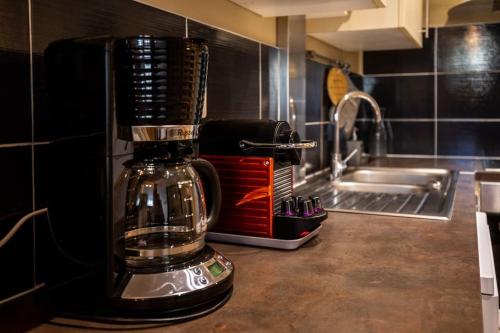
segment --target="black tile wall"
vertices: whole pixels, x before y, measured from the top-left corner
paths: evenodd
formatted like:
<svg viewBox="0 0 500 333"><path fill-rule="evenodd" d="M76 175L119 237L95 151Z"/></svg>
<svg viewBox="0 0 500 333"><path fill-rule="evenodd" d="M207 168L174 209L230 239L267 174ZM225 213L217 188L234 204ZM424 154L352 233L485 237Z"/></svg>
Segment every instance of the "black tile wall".
<svg viewBox="0 0 500 333"><path fill-rule="evenodd" d="M386 119L397 118L421 118L422 122L391 121L393 136L391 152L397 154L431 154L446 156L500 157L493 135L498 128L496 120L500 118L500 98L498 92L500 88L500 24L473 24L475 25L435 28L431 38L425 40L423 49L417 50L375 52L364 52L365 67L364 88L367 92L372 93L384 111ZM437 129L432 128L437 123Z"/></svg>
<svg viewBox="0 0 500 333"><path fill-rule="evenodd" d="M49 179L49 162L50 145L45 144L43 145L38 145L34 147L34 179L36 192L35 193L35 206L37 210L48 206L48 192L50 188Z"/></svg>
<svg viewBox="0 0 500 333"><path fill-rule="evenodd" d="M322 164L321 163L321 153L322 153L320 149L307 149L305 151L306 171L306 175L313 173L321 169ZM306 136L309 140L313 140L317 141L319 146L321 139L321 129L322 125L306 125Z"/></svg>
<svg viewBox="0 0 500 333"><path fill-rule="evenodd" d="M111 35L119 37L141 34L180 36L185 36L185 18L172 14L132 1L110 0L105 2L98 0L88 0L84 1L74 0L32 0L32 21L33 49L34 53L41 54L50 42L60 39L87 36Z"/></svg>
<svg viewBox="0 0 500 333"><path fill-rule="evenodd" d="M2 22L2 29L0 29L0 49L9 50L14 50L24 52L28 52L29 44L28 8L28 0L0 0L0 22Z"/></svg>
<svg viewBox="0 0 500 333"><path fill-rule="evenodd" d="M31 114L30 91L30 72L29 55L28 53L9 51L4 51L0 49L0 70L2 74L0 76L0 107L2 110L2 121L0 121L0 144L27 142L31 142Z"/></svg>
<svg viewBox="0 0 500 333"><path fill-rule="evenodd" d="M477 71L496 70L500 69L500 24L480 24L457 27L441 28L438 32L437 69L440 72L450 72Z"/></svg>
<svg viewBox="0 0 500 333"><path fill-rule="evenodd" d="M384 123L386 132L387 144L387 154L403 154L430 155L434 154L434 121L422 122L400 121L390 121L386 120ZM373 125L371 121L357 121L356 126L359 130L359 137L364 143L364 148L366 153L370 153L370 143L373 133L372 131Z"/></svg>
<svg viewBox="0 0 500 333"><path fill-rule="evenodd" d="M279 63L279 52L276 48L265 45L261 45L261 112L261 119L277 119L278 112L279 96L279 70L280 72Z"/></svg>
<svg viewBox="0 0 500 333"><path fill-rule="evenodd" d="M223 31L217 30L200 23L188 21L188 31L189 37L202 38L208 40L210 53L209 68L209 75L207 83L207 116L214 119L229 118L243 119L248 118L259 119L259 47L258 43Z"/></svg>
<svg viewBox="0 0 500 333"><path fill-rule="evenodd" d="M434 122L396 122L386 121L385 124L387 133L388 153L393 154L409 154L434 155Z"/></svg>
<svg viewBox="0 0 500 333"><path fill-rule="evenodd" d="M26 214L32 211L32 183L31 150L30 146L7 148L0 149L0 171L4 176L2 182L2 200L0 200L0 238L4 237L17 221ZM0 260L3 268L0 277L0 299L5 298L34 287L33 244L33 223L28 220L7 244L0 251Z"/></svg>
<svg viewBox="0 0 500 333"><path fill-rule="evenodd" d="M327 99L324 93L325 80L329 66L313 61L307 59L306 64L306 122L316 122L326 120L325 113L325 108L328 107L325 99Z"/></svg>
<svg viewBox="0 0 500 333"><path fill-rule="evenodd" d="M42 141L50 140L50 120L46 111L43 53L50 42L61 39L88 36L112 35L119 37L141 34L180 36L185 36L185 18L158 10L132 1L122 1L118 0L106 1L104 6L102 1L92 0L83 2L75 0L32 0L32 38L34 57L34 66L33 70L34 82L35 141Z"/></svg>
<svg viewBox="0 0 500 333"><path fill-rule="evenodd" d="M443 155L470 156L484 156L493 157L500 156L500 146L498 143L498 133L500 133L500 122L493 123L477 122L440 122L438 125L438 154Z"/></svg>
<svg viewBox="0 0 500 333"><path fill-rule="evenodd" d="M328 123L321 125L323 126L323 130L322 143L321 149L323 157L323 162L321 168L322 169L329 167L330 167L331 159L331 155L333 151L333 132L334 126L329 123Z"/></svg>
<svg viewBox="0 0 500 333"><path fill-rule="evenodd" d="M28 0L0 0L0 21L3 27L0 31L0 99L3 118L0 122L0 172L7 176L3 182L2 199L0 203L0 238L4 236L18 219L33 210L47 207L48 191L57 190L47 179L50 144L51 121L48 117L46 101L45 74L43 52L50 42L60 39L87 36L112 35L118 37L140 34L183 36L187 34L186 18L152 8L134 1L112 0L107 1L91 0L87 1L67 0L31 0L31 25L33 82L30 82L29 11ZM189 36L206 38L209 42L210 56L208 87L208 116L226 118L275 118L278 113L280 75L280 49L265 45L201 24L189 21ZM71 265L64 265L69 271L60 272L58 263L70 260L62 255L53 241L46 216L38 216L34 225L31 220L24 225L6 246L0 250L0 259L5 268L0 278L0 300L33 288L36 283L60 281L79 272L78 268L70 269ZM30 99L34 99L34 117L32 126Z"/></svg>
<svg viewBox="0 0 500 333"><path fill-rule="evenodd" d="M30 88L29 59L28 0L22 1L0 0L0 22L2 22L2 29L0 29L0 68L2 75L0 75L0 99L3 118L0 122L0 144L23 142L31 142L31 110L29 88Z"/></svg>
<svg viewBox="0 0 500 333"><path fill-rule="evenodd" d="M434 76L430 75L424 76L401 76L379 77L365 77L363 81L365 91L375 98L382 110L384 118L432 118L434 115Z"/></svg>
<svg viewBox="0 0 500 333"><path fill-rule="evenodd" d="M500 118L500 73L477 73L473 74L460 74L438 75L438 117L443 118Z"/></svg>
<svg viewBox="0 0 500 333"><path fill-rule="evenodd" d="M434 52L434 30L431 30L429 38L424 40L423 48L419 49L387 51L376 51L364 52L363 59L364 74L376 74L399 73L410 73L433 72L434 68L433 64Z"/></svg>

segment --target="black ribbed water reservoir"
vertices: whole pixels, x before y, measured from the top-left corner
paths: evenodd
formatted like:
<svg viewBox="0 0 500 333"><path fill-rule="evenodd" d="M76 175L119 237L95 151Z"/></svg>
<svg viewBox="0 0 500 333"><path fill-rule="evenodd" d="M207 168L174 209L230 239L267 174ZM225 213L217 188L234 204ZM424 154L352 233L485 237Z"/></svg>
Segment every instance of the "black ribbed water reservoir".
<svg viewBox="0 0 500 333"><path fill-rule="evenodd" d="M114 46L116 101L117 120L119 125L128 126L159 125L195 125L200 122L203 106L207 74L208 56L208 48L205 41L198 39L167 37L158 38L146 35L143 35L116 40Z"/></svg>

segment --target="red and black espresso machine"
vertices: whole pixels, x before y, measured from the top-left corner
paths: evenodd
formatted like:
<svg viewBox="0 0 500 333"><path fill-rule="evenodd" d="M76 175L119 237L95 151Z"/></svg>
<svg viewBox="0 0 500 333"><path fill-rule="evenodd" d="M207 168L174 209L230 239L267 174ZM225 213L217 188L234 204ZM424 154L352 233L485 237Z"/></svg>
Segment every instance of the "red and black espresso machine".
<svg viewBox="0 0 500 333"><path fill-rule="evenodd" d="M293 166L300 164L302 149L314 148L318 145L313 141L302 141L296 131L292 130L287 122L270 120L209 120L201 125L199 144L200 155L214 165L220 178L222 197L222 205L219 219L207 235L208 240L248 245L287 249L295 249L317 235L321 229L321 222L327 218L327 213L322 207L318 197L304 198L293 194Z"/></svg>

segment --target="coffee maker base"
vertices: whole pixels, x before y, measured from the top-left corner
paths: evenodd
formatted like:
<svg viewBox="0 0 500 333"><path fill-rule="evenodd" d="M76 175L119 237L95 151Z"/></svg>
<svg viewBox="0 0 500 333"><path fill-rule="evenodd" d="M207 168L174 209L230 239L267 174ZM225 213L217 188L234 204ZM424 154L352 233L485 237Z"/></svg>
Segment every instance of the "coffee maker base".
<svg viewBox="0 0 500 333"><path fill-rule="evenodd" d="M132 274L125 279L129 282L122 290L121 296L109 298L105 296L105 289L98 286L103 286L101 275L83 277L69 284L50 290L44 298L43 304L53 316L110 323L126 323L130 324L153 323L171 323L190 320L206 315L223 306L230 298L232 294L233 274L233 265L224 257L207 245L196 261L197 265L188 265L183 268L168 272L147 274ZM170 279L173 275L175 279L175 286ZM178 283L183 280L185 284Z"/></svg>

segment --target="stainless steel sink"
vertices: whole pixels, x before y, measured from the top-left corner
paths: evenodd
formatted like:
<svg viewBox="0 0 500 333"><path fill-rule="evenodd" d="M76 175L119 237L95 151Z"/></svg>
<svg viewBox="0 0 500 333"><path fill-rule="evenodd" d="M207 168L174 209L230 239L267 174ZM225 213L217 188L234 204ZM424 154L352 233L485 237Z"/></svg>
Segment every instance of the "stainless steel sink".
<svg viewBox="0 0 500 333"><path fill-rule="evenodd" d="M350 171L335 181L316 180L297 190L304 196L315 195L320 197L326 210L337 211L384 215L411 217L446 220L451 218L455 189L458 172L445 169L423 168L359 168Z"/></svg>
<svg viewBox="0 0 500 333"><path fill-rule="evenodd" d="M500 169L496 168L488 168L484 171L479 171L475 173L475 192L477 208L480 211L492 214L500 214Z"/></svg>

